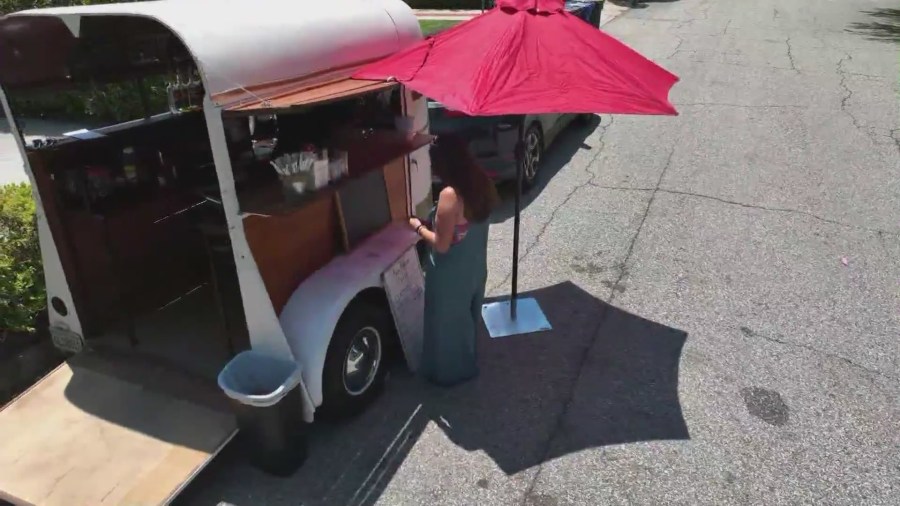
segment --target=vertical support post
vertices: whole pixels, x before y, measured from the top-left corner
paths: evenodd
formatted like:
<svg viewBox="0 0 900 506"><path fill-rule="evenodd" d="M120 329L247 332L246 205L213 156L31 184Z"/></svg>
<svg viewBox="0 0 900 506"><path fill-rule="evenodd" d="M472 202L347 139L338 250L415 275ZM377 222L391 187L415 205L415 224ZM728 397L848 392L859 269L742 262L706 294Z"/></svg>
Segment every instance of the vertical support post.
<svg viewBox="0 0 900 506"><path fill-rule="evenodd" d="M516 319L518 290L518 269L520 230L521 197L522 193L523 166L525 161L524 128L524 118L522 118L518 127L518 139L516 153L516 187L514 203L514 222L513 255L511 283L510 313L512 321Z"/></svg>

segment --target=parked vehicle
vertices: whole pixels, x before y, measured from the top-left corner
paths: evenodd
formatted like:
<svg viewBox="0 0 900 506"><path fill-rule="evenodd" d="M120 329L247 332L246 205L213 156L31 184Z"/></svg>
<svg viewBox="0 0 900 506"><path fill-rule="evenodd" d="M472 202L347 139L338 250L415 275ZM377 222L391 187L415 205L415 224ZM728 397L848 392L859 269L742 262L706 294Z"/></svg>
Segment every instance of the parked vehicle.
<svg viewBox="0 0 900 506"><path fill-rule="evenodd" d="M0 18L0 101L9 120L35 196L53 345L73 356L0 412L0 499L18 504L166 504L231 440L236 428L215 378L236 352L250 349L297 362L303 417L309 423L321 410L340 417L365 409L383 386L389 357L400 350L398 323L385 278L401 257L410 255L418 239L405 220L429 200L430 170L426 100L395 83L349 79L358 67L422 40L417 18L402 0L336 0L310 3L234 0L212 9L208 2L140 2L33 10ZM152 111L145 94L133 94L144 108L143 117L110 126L74 131L39 145L26 145L15 114L16 100L60 90L102 89L108 83L132 86L165 81L168 106Z"/></svg>
<svg viewBox="0 0 900 506"><path fill-rule="evenodd" d="M525 147L521 162L523 166L523 186L527 189L535 184L545 152L557 138L580 115L572 114L550 114L515 116L472 117L445 108L442 104L428 100L430 131L436 135L452 133L461 136L468 141L472 153L491 178L498 182L514 180L516 176L516 147L521 139Z"/></svg>
<svg viewBox="0 0 900 506"><path fill-rule="evenodd" d="M523 186L526 190L535 184L545 152L565 129L576 119L590 117L573 114L548 114L517 116L472 117L448 109L437 101L429 100L428 105L431 132L437 135L452 133L461 136L467 140L473 154L492 179L499 182L513 180L516 176L516 147L521 140L525 148L521 162L523 166ZM588 0L569 0L566 4L566 9L595 26L599 26L602 3Z"/></svg>
<svg viewBox="0 0 900 506"><path fill-rule="evenodd" d="M590 24L599 28L602 10L606 0L566 0L565 5L566 10L574 14L583 19Z"/></svg>

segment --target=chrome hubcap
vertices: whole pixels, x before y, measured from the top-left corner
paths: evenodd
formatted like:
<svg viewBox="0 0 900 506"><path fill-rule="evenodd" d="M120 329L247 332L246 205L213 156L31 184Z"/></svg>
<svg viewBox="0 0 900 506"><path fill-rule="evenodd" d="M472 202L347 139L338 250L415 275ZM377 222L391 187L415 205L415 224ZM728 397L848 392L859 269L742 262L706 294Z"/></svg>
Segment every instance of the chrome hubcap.
<svg viewBox="0 0 900 506"><path fill-rule="evenodd" d="M366 327L359 330L352 340L345 359L343 379L345 389L351 395L355 396L364 393L372 384L379 368L382 356L380 333L374 327Z"/></svg>
<svg viewBox="0 0 900 506"><path fill-rule="evenodd" d="M524 166L524 175L525 179L530 181L536 176L541 155L541 147L540 136L536 130L532 130L527 133L525 141Z"/></svg>

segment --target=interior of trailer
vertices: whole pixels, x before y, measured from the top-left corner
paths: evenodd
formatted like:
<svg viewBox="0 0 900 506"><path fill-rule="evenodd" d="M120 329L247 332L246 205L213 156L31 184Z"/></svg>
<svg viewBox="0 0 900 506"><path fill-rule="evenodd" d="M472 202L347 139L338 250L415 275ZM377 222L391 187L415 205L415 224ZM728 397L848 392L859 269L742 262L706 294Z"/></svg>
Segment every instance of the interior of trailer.
<svg viewBox="0 0 900 506"><path fill-rule="evenodd" d="M75 38L55 18L39 18L27 32L42 36L28 44L3 46L17 54L3 68L4 85L14 115L23 110L33 114L33 99L68 101L69 109L109 121L86 121L85 128L26 145L26 152L76 308L68 308L58 299L51 299L51 310L62 314L77 309L85 339L95 350L128 351L206 378L213 378L230 355L248 346L234 267L222 209L206 200L220 191L201 106L204 87L188 50L169 30L153 20L138 17L114 16L81 19L79 37ZM67 119L44 114L44 121ZM28 134L28 118L24 118L24 133ZM116 110L104 109L115 102Z"/></svg>
<svg viewBox="0 0 900 506"><path fill-rule="evenodd" d="M122 125L93 129L28 148L28 156L47 211L62 241L56 242L64 257L85 335L92 348L140 353L207 378L213 378L232 355L250 345L206 124L200 110L175 114L167 113ZM246 238L277 313L303 279L391 223L408 215L407 181L403 155L412 149L407 137L394 130L394 116L399 114L399 87L336 101L256 116L241 114L225 118L226 136ZM270 161L301 149L330 149L332 154L346 153L347 172L323 187L296 195L289 194Z"/></svg>

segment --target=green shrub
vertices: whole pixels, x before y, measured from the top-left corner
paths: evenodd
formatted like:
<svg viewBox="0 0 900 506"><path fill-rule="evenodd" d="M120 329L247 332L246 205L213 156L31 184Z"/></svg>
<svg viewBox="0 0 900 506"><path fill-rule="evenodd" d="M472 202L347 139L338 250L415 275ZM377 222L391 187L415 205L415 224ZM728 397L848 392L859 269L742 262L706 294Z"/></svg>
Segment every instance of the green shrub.
<svg viewBox="0 0 900 506"><path fill-rule="evenodd" d="M42 93L30 96L19 96L13 93L10 97L15 115L25 117L40 117L47 116L55 119L76 120L85 120L102 123L119 122L140 118L144 115L137 82L124 82L93 87L83 86L78 89L56 92ZM133 1L134 0L0 0L0 15L31 9L53 7L99 4ZM164 111L167 107L166 103L165 84L161 78L146 81L147 94L150 110L155 113Z"/></svg>
<svg viewBox="0 0 900 506"><path fill-rule="evenodd" d="M11 184L0 186L0 335L5 331L32 331L35 317L46 305L43 271L36 224L35 207L30 186L26 184Z"/></svg>
<svg viewBox="0 0 900 506"><path fill-rule="evenodd" d="M434 35L452 27L461 22L460 20L436 20L424 19L419 21L420 27L424 36Z"/></svg>
<svg viewBox="0 0 900 506"><path fill-rule="evenodd" d="M125 122L143 117L145 113L141 100L140 85L136 82L126 82L101 84L93 86L84 85L77 88L60 92L35 92L27 94L11 94L10 99L12 108L17 117L32 118L47 117L57 120L85 120L89 123L109 124ZM168 107L164 78L155 77L145 80L144 84L149 112L153 114L164 112Z"/></svg>

